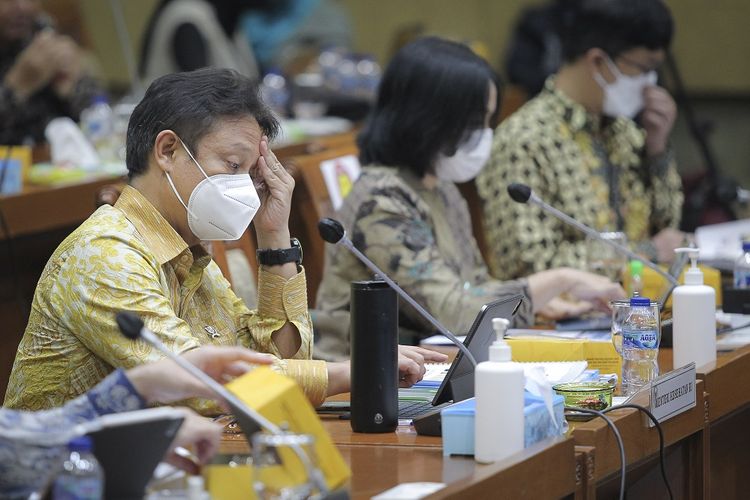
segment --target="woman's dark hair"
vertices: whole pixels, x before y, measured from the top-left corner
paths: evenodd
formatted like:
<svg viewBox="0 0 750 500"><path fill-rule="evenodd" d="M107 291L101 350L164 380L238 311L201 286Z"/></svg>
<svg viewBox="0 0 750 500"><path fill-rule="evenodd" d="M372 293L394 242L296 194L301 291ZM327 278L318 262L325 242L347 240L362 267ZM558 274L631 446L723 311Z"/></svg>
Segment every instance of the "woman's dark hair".
<svg viewBox="0 0 750 500"><path fill-rule="evenodd" d="M196 156L199 141L211 130L213 125L220 119L247 116L253 117L258 123L263 133L271 139L277 135L280 126L273 114L260 98L257 83L233 70L206 68L197 71L170 74L156 79L148 88L143 99L134 110L128 124L126 147L126 164L131 178L145 172L148 167L148 158L153 148L156 137L162 130L174 130Z"/></svg>
<svg viewBox="0 0 750 500"><path fill-rule="evenodd" d="M376 102L357 141L362 164L376 164L409 169L420 177L431 170L439 153L453 155L469 132L483 127L486 115L490 81L494 83L498 91L498 104L495 114L499 108L499 79L488 64L463 44L433 37L426 37L409 44L397 52L387 67L381 81Z"/></svg>
<svg viewBox="0 0 750 500"><path fill-rule="evenodd" d="M613 58L628 50L638 47L644 47L651 50L667 49L671 42L674 28L671 13L662 0L582 0L573 15L569 16L561 29L561 42L564 61L573 62L592 48L600 48Z"/></svg>

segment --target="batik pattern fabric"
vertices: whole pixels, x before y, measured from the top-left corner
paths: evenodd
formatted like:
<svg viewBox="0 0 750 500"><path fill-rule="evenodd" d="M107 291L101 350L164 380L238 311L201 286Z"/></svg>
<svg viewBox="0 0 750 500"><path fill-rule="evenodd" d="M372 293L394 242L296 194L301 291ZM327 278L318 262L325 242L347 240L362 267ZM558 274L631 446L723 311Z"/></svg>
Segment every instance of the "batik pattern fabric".
<svg viewBox="0 0 750 500"><path fill-rule="evenodd" d="M364 168L337 215L348 232L355 246L387 273L419 303L455 334L465 334L483 305L492 301L518 294L526 297L514 320L516 325L530 325L534 320L525 280L501 282L490 277L474 238L468 206L454 183L440 180L430 189L411 173L402 169L379 166L369 166ZM336 359L348 355L349 345L350 282L372 279L372 273L346 249L340 246L329 245L327 249L324 275L313 316L317 336L316 355ZM425 336L434 333L432 326L402 300L399 304L400 328Z"/></svg>
<svg viewBox="0 0 750 500"><path fill-rule="evenodd" d="M226 346L240 345L281 357L271 335L287 322L294 324L301 337L301 347L292 359L279 359L274 366L280 371L306 375L297 380L315 405L323 401L327 390L327 371L312 360L312 325L308 311L304 270L288 280L261 267L258 286L259 300L258 309L251 311L234 293L218 267L201 245L190 247L152 205L133 187L125 187L115 206L102 206L57 248L41 275L34 297L29 321L18 350L9 382L4 405L12 408L35 410L55 407L84 393L116 368L128 368L162 358L162 353L142 340L132 341L121 334L115 320L117 312L126 311L136 313L172 352L179 353L207 344ZM221 409L212 401L192 400L185 403L204 414L216 414Z"/></svg>
<svg viewBox="0 0 750 500"><path fill-rule="evenodd" d="M666 227L678 227L683 199L680 179L671 149L659 157L645 158L645 132L633 121L625 118L597 119L555 87L554 77L547 81L543 91L500 125L496 131L490 161L476 182L483 205L485 230L490 251L489 264L492 275L500 279L511 279L547 269L565 266L586 269L587 247L584 235L533 205L515 203L508 194L507 186L518 181L530 186L538 197L583 223L600 231L623 231L634 249L648 254L654 251L649 238Z"/></svg>

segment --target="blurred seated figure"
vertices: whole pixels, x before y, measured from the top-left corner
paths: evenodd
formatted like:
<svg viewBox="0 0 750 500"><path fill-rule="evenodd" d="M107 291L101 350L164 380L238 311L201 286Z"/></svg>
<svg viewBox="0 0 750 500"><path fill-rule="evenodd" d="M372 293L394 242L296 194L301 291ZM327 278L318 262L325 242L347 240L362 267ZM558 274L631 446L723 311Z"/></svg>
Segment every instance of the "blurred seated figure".
<svg viewBox="0 0 750 500"><path fill-rule="evenodd" d="M244 13L241 22L245 35L251 42L256 59L263 74L276 67L290 76L303 71L311 60L315 59L324 49L334 47L345 50L351 49L353 41L351 21L339 2L332 0L255 0L255 6Z"/></svg>
<svg viewBox="0 0 750 500"><path fill-rule="evenodd" d="M504 63L509 82L522 88L528 97L533 97L543 89L545 80L559 69L562 62L562 51L560 37L561 26L571 14L578 0L552 0L540 5L534 5L523 10L516 23L506 55Z"/></svg>
<svg viewBox="0 0 750 500"><path fill-rule="evenodd" d="M189 71L205 67L211 67L235 69L243 75L256 78L274 68L285 72L294 73L304 70L308 62L327 46L351 47L351 34L348 19L336 4L327 0L235 0L231 1L211 0L162 0L152 16L142 46L140 74L147 83L160 76L177 71Z"/></svg>
<svg viewBox="0 0 750 500"><path fill-rule="evenodd" d="M666 89L659 85L657 74L673 37L673 21L669 9L661 0L580 0L566 21L561 40L563 63L559 70L547 79L543 91L497 127L488 164L478 179L477 188L483 202L485 233L491 250L488 261L492 275L500 279L512 279L547 269L563 266L585 269L591 262L591 246L584 235L536 207L514 203L507 192L507 186L515 181L529 185L539 197L579 221L602 232L622 232L635 250L653 260L671 262L674 248L682 245L685 235L678 230L683 200L680 178L669 139L677 113L675 102Z"/></svg>
<svg viewBox="0 0 750 500"><path fill-rule="evenodd" d="M255 3L251 0L234 0L230 2L215 0L162 0L155 10L147 27L142 45L140 65L140 74L146 84L161 76L175 72L190 71L206 67L233 69L248 77L257 78L259 74L258 68L249 41L238 27L241 14Z"/></svg>
<svg viewBox="0 0 750 500"><path fill-rule="evenodd" d="M75 436L75 425L109 414L140 410L156 403L167 403L195 396L214 398L213 392L196 378L186 372L169 358L152 363L138 366L126 371L118 369L84 394L58 408L34 412L0 409L0 498L27 498L35 491L42 490L59 468L59 461L67 442ZM240 375L253 365L270 363L272 357L239 347L204 346L185 353L184 358L223 384L227 378ZM165 457L169 462L194 474L218 449L222 427L185 408L185 417L172 446L192 447L200 463L196 464L171 452Z"/></svg>
<svg viewBox="0 0 750 500"><path fill-rule="evenodd" d="M90 105L95 95L100 92L86 65L83 52L71 38L55 32L49 19L42 11L39 0L0 0L0 144L32 144L44 141L44 131L48 122L55 117L67 116L77 120L82 110Z"/></svg>
<svg viewBox="0 0 750 500"><path fill-rule="evenodd" d="M515 281L501 281L491 278L474 239L468 206L455 184L470 181L482 170L489 156L492 137L490 125L498 111L499 80L487 63L464 45L428 36L401 48L386 68L374 108L358 139L362 172L337 214L355 245L439 320L458 335L466 332L483 304L520 293L525 299L514 319L515 326L533 325L535 311L556 317L581 314L624 294L620 286L603 277L577 270L561 268L537 273ZM330 245L326 248L326 263L313 320L317 335L316 356L338 359L347 355L351 281L371 279L371 272L343 247ZM402 332L412 332L421 337L433 334L432 327L412 308L402 302L399 317ZM560 294L567 294L572 300L563 301Z"/></svg>

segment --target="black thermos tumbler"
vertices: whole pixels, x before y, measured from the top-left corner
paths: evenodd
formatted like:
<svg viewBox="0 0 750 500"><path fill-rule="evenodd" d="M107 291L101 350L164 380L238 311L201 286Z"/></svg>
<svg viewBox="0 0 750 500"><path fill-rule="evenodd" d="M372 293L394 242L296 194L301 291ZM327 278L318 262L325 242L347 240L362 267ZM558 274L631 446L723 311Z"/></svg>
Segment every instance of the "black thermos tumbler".
<svg viewBox="0 0 750 500"><path fill-rule="evenodd" d="M351 301L350 305L351 323L351 425L353 432L372 433L394 432L398 424L398 366L397 362L398 336L398 305L397 294L383 280L351 282Z"/></svg>

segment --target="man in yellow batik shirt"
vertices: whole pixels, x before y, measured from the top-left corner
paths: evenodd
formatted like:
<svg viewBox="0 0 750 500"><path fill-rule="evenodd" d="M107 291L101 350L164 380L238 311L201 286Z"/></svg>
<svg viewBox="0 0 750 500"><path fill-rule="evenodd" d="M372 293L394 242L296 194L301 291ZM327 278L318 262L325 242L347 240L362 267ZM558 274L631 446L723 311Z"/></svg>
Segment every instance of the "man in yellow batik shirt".
<svg viewBox="0 0 750 500"><path fill-rule="evenodd" d="M531 205L520 205L511 200L506 187L513 182L528 184L541 199L599 231L623 231L635 249L651 258L667 262L673 258L673 250L683 242L684 234L677 230L682 204L681 182L668 140L676 115L676 106L667 91L656 85L656 70L664 59L673 31L671 13L660 0L587 0L580 3L561 34L564 62L558 73L547 80L543 91L500 125L496 131L491 158L477 182L484 209L484 221L490 252L490 271L499 279L512 279L551 268L565 266L587 268L587 246L585 235Z"/></svg>
<svg viewBox="0 0 750 500"><path fill-rule="evenodd" d="M209 69L163 76L151 85L130 119L127 140L127 164L130 182L114 205L101 207L57 248L42 274L33 301L29 322L18 351L3 405L32 411L57 406L89 390L115 368L128 368L163 356L144 341L133 342L120 335L114 316L121 311L133 311L176 353L204 345L242 345L276 356L275 366L295 379L315 405L328 395L349 390L349 363L329 363L311 360L313 343L301 250L289 234L288 219L294 182L267 146L279 127L277 121L258 97L257 87L248 79L229 70ZM235 294L200 242L238 239L253 220L259 246L258 309L251 312ZM402 348L399 361L404 383L413 383L423 375L423 359L431 356L415 348ZM208 414L219 409L207 401L191 401L191 406Z"/></svg>

